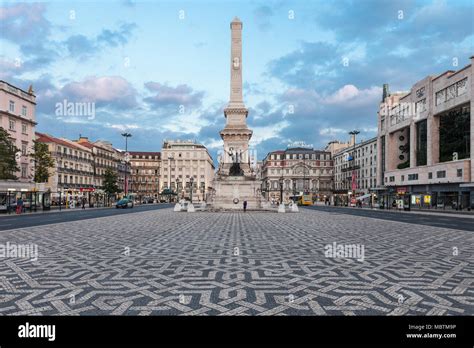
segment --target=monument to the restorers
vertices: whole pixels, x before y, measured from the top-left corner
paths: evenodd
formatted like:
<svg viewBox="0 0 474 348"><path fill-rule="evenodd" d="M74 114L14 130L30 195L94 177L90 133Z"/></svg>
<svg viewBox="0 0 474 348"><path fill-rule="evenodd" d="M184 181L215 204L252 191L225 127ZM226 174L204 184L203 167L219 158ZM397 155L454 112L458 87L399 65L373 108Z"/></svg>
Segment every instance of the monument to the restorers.
<svg viewBox="0 0 474 348"><path fill-rule="evenodd" d="M224 142L224 150L221 156L218 171L212 185L215 190L210 203L213 209L242 209L242 203L246 200L248 209L262 209L261 181L257 179L250 165L249 142L253 132L248 127L246 122L248 111L243 102L242 89L242 23L236 16L230 25L231 30L230 91L230 102L224 110L226 124L220 135Z"/></svg>

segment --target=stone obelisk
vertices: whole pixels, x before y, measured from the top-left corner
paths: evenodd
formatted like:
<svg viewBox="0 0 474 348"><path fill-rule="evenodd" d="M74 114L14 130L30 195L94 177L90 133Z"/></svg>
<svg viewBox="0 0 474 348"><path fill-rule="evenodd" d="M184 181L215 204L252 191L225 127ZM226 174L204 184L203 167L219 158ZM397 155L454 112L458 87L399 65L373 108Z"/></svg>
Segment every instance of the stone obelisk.
<svg viewBox="0 0 474 348"><path fill-rule="evenodd" d="M225 174L229 172L233 163L237 161L242 169L244 175L250 175L249 154L249 141L252 135L252 131L248 127L246 122L248 111L243 101L242 86L242 32L243 24L237 17L230 23L231 35L230 76L230 99L228 104L224 111L226 119L226 127L219 133L224 142L224 152L222 158L223 163L221 168Z"/></svg>
<svg viewBox="0 0 474 348"><path fill-rule="evenodd" d="M224 111L226 119L226 124L220 135L224 143L224 148L220 158L219 169L213 182L214 192L210 203L213 209L224 209L241 210L243 202L246 201L249 210L262 209L261 182L252 171L250 165L249 142L253 132L247 126L248 110L243 102L242 85L242 23L237 17L230 23L231 35L230 78L230 100Z"/></svg>

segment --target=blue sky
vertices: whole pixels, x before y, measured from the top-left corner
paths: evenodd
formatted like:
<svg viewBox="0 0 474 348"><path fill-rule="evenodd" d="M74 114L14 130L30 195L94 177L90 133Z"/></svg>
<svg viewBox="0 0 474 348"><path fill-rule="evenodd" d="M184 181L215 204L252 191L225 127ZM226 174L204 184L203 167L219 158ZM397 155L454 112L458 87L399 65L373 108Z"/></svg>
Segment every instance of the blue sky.
<svg viewBox="0 0 474 348"><path fill-rule="evenodd" d="M376 135L376 113L381 96L383 83L389 83L391 90L406 90L422 77L464 67L474 53L474 17L472 1L370 1L366 0L348 1L111 1L0 2L0 78L27 90L31 82L37 95L37 129L59 137L76 138L81 134L93 140L107 139L120 149L125 144L120 133L126 130L133 135L129 142L130 150L159 151L164 139L195 139L205 144L214 156L222 145L218 132L225 124L223 111L229 96L230 22L237 15L243 22L243 63L244 99L249 110L248 124L254 131L252 143L261 159L269 151L286 148L287 143L301 141L322 149L331 139L347 140L349 130L359 129L363 139ZM65 99L71 102L94 102L96 109L95 118L80 116L57 117L54 106Z"/></svg>

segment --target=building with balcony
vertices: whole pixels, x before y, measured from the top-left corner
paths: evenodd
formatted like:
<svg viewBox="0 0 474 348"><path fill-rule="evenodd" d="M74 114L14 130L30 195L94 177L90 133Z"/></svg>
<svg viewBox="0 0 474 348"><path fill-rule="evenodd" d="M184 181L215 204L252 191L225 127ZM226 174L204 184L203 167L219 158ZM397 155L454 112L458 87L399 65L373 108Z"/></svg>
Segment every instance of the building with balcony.
<svg viewBox="0 0 474 348"><path fill-rule="evenodd" d="M332 194L333 184L333 163L330 152L304 147L295 147L284 150L269 152L263 161L261 170L262 182L262 192L267 200L273 202L281 202L280 192L283 191L283 202L288 202L291 198L305 194L313 194L313 199L323 201L330 198ZM280 184L281 182L283 186L281 189Z"/></svg>
<svg viewBox="0 0 474 348"><path fill-rule="evenodd" d="M130 191L131 181L131 166L129 162L130 156L128 152L128 154L123 150L118 149L114 148L114 159L116 163L117 185L120 191L124 193Z"/></svg>
<svg viewBox="0 0 474 348"><path fill-rule="evenodd" d="M207 200L208 195L213 191L212 183L214 176L215 167L211 156L205 146L194 141L180 140L165 140L162 147L161 158L161 164L160 183L161 187L160 191L169 190L177 195L177 199L184 198L189 199L191 195L191 178L193 178L193 191L192 195L193 201Z"/></svg>
<svg viewBox="0 0 474 348"><path fill-rule="evenodd" d="M93 159L94 181L94 188L103 188L103 180L106 169L110 169L114 171L117 175L119 181L118 165L119 159L117 156L117 152L112 146L110 142L100 140L92 142L86 137L81 136L78 140L74 141L80 145L88 148L92 151Z"/></svg>
<svg viewBox="0 0 474 348"><path fill-rule="evenodd" d="M389 207L394 200L403 200L406 206L417 206L421 208L441 208L470 209L474 208L474 162L471 157L474 150L474 122L471 116L473 100L473 87L474 57L470 57L472 63L457 71L450 70L436 76L429 76L415 83L408 92L392 94L388 92L388 86L384 86L384 93L378 114L377 158L378 162L377 181L384 190L383 196L384 204Z"/></svg>
<svg viewBox="0 0 474 348"><path fill-rule="evenodd" d="M60 198L64 201L68 201L84 197L89 198L90 192L94 192L94 175L93 164L94 164L92 152L89 148L85 147L66 139L56 138L48 134L40 133L36 133L36 141L46 144L51 155L55 162L54 167L49 170L49 177L48 181L45 185L45 189L50 190L53 204L57 202Z"/></svg>
<svg viewBox="0 0 474 348"><path fill-rule="evenodd" d="M348 205L349 198L353 197L368 204L372 204L376 197L371 194L375 192L377 184L376 171L377 173L377 137L375 137L356 144L350 147L342 149L334 155L334 190L335 204L340 205ZM355 141L355 136L352 136L351 144Z"/></svg>
<svg viewBox="0 0 474 348"><path fill-rule="evenodd" d="M36 115L36 97L31 86L27 92L4 81L0 80L0 127L6 130L19 150L16 157L19 171L13 174L16 176L17 180L0 180L0 191L31 191L35 186L33 182L34 176L34 166L31 158L29 155L33 150L33 141L35 137Z"/></svg>
<svg viewBox="0 0 474 348"><path fill-rule="evenodd" d="M129 158L131 170L131 178L129 192L137 195L139 199L148 198L159 199L160 191L160 176L161 156L161 152L129 152Z"/></svg>

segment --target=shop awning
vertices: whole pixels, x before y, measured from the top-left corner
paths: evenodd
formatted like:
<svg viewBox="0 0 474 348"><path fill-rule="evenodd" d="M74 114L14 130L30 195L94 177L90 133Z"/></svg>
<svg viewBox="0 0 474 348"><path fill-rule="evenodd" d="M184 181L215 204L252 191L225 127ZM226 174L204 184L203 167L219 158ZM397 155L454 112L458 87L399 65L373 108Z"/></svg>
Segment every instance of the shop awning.
<svg viewBox="0 0 474 348"><path fill-rule="evenodd" d="M471 183L463 183L458 186L462 187L474 187L474 182L469 182Z"/></svg>
<svg viewBox="0 0 474 348"><path fill-rule="evenodd" d="M369 194L368 194L363 195L355 198L358 200L362 200L370 197L371 196L370 192Z"/></svg>

